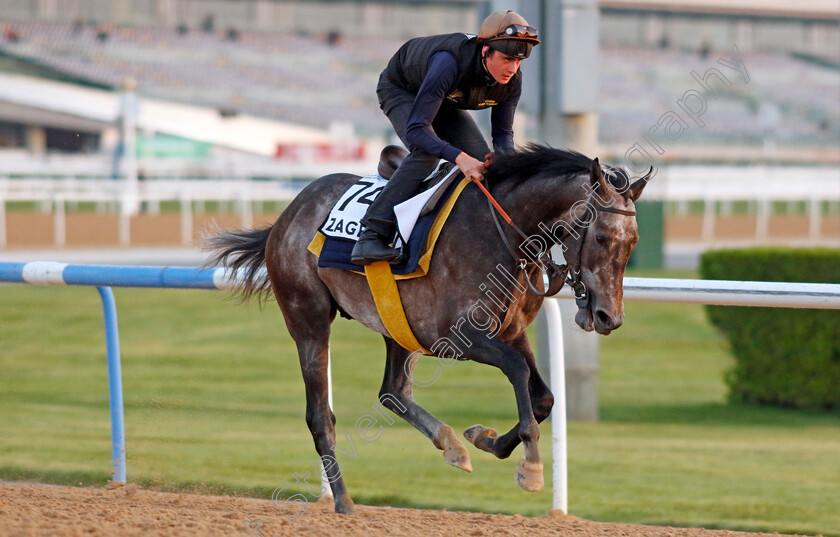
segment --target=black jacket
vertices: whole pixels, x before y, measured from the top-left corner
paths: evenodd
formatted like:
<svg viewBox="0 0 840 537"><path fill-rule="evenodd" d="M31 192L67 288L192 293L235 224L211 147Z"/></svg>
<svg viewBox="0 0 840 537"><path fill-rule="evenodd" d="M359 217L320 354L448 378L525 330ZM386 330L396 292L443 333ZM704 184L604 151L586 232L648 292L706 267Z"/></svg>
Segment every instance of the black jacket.
<svg viewBox="0 0 840 537"><path fill-rule="evenodd" d="M481 109L504 102L508 97L521 91L521 72L517 72L507 84L498 84L484 69L481 59L481 46L473 35L454 33L412 39L403 45L391 59L384 73L392 83L412 93L417 93L427 73L429 60L433 54L442 51L447 51L455 57L459 67L459 78L446 96L446 103L460 109Z"/></svg>

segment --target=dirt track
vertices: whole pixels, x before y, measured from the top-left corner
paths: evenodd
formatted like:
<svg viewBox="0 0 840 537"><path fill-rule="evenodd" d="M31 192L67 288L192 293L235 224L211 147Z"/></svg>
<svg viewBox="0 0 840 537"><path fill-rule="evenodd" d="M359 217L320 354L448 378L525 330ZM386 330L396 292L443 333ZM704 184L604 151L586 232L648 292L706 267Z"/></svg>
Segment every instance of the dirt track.
<svg viewBox="0 0 840 537"><path fill-rule="evenodd" d="M190 535L213 536L256 536L391 537L518 536L526 537L558 536L581 537L615 536L634 537L755 537L766 534L599 523L557 514L537 518L458 512L400 509L358 506L355 516L341 516L332 512L332 504L323 502L309 504L305 512L296 521L289 520L296 511L288 507L281 511L270 500L154 492L141 489L134 485L112 486L104 489L15 484L2 484L0 488L0 537L60 536L157 536L178 537Z"/></svg>

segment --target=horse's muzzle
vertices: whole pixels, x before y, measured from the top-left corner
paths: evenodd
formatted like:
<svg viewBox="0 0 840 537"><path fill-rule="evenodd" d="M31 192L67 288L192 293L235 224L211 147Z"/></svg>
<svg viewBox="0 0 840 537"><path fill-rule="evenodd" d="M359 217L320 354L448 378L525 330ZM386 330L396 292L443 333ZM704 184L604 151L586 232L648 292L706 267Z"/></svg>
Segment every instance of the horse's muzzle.
<svg viewBox="0 0 840 537"><path fill-rule="evenodd" d="M624 314L617 316L612 316L603 309L596 309L594 316L594 328L596 332L603 335L607 335L612 331L620 327L623 323Z"/></svg>
<svg viewBox="0 0 840 537"><path fill-rule="evenodd" d="M617 316L611 315L605 310L601 308L593 308L593 302L591 301L583 308L579 308L575 316L575 322L584 330L588 332L594 331L602 335L608 335L623 324L624 317L623 313Z"/></svg>

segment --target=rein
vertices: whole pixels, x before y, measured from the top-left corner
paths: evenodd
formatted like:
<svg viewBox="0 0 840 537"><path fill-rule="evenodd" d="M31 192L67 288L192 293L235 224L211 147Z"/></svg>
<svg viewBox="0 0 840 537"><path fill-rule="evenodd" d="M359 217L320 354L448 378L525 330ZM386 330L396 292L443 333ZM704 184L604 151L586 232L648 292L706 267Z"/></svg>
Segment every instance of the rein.
<svg viewBox="0 0 840 537"><path fill-rule="evenodd" d="M581 226L583 230L580 234L579 245L574 269L570 263L558 265L548 252L542 252L536 261L530 261L518 254L518 249L513 246L508 239L499 221L498 214L514 229L523 240L530 239L504 210L487 189L480 181L473 180L487 198L494 223L501 239L511 256L517 263L517 268L525 273L525 279L529 289L534 294L541 297L553 296L558 293L567 282L572 287L577 306L583 308L588 304L589 296L585 286L581 279L581 262L583 245L589 225ZM538 265L537 261L542 265L544 274L548 276L548 287L544 292L536 289L527 273L528 264ZM587 204L599 211L628 216L635 216L637 212L618 209L593 202L590 197Z"/></svg>

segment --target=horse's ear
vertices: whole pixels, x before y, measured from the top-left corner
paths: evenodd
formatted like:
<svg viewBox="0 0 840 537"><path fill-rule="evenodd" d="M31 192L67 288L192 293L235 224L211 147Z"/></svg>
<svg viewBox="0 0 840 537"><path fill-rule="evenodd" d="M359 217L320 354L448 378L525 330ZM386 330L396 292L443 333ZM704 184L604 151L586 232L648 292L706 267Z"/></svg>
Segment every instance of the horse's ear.
<svg viewBox="0 0 840 537"><path fill-rule="evenodd" d="M633 183L631 185L628 190L625 194L630 200L635 201L640 197L644 188L647 184L653 173L654 169L655 168L651 167L648 173L644 176Z"/></svg>
<svg viewBox="0 0 840 537"><path fill-rule="evenodd" d="M591 162L590 173L590 182L593 187L599 187L602 194L602 196L607 196L609 192L604 175L597 157Z"/></svg>

